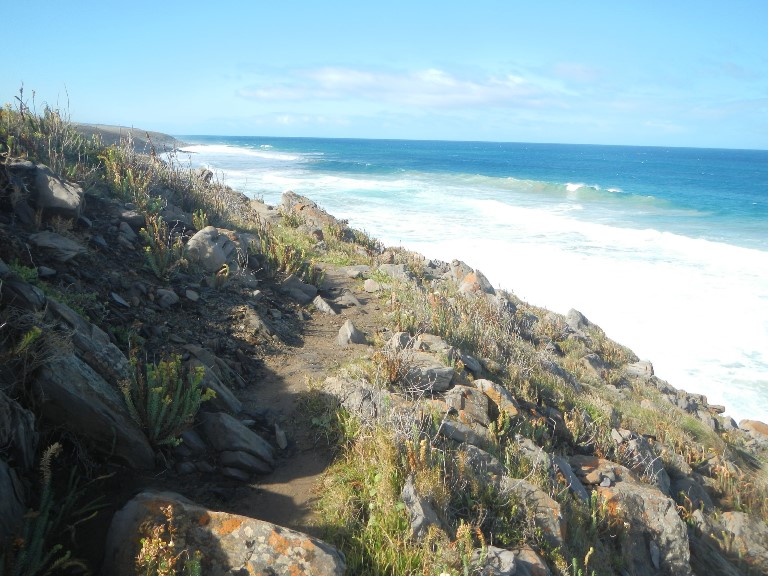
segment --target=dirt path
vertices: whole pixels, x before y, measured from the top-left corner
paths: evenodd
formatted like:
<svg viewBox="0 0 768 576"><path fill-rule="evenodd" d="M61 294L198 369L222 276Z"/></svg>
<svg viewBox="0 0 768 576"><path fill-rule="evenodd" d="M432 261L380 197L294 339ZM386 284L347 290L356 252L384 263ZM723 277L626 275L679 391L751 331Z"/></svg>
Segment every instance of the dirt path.
<svg viewBox="0 0 768 576"><path fill-rule="evenodd" d="M368 346L358 345L342 348L337 343L338 331L348 318L370 338L383 326L383 314L378 297L363 291L361 282L349 278L342 269L327 267L321 294L339 312L335 317L316 310L310 311L310 319L303 324L302 344L284 347L280 353L265 357L263 375L255 392L242 399L248 408L267 407L274 412L288 439L286 450L278 450L276 469L269 475L262 477L246 491L239 491L229 505L241 514L258 518L283 526L310 533L317 531L318 519L314 517L313 506L317 498L315 486L334 456L325 438L300 407L312 385L316 386L349 360L369 354ZM360 305L343 306L332 303L347 291L356 297Z"/></svg>

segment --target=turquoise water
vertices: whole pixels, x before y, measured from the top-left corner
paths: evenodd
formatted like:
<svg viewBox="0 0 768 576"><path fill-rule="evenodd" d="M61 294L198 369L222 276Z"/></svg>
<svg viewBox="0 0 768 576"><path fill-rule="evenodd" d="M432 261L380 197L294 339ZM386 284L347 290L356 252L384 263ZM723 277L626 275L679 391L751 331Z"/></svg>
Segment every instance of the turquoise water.
<svg viewBox="0 0 768 576"><path fill-rule="evenodd" d="M183 136L191 164L209 166L230 186L276 205L285 189L309 196L332 213L392 245L402 245L443 261L458 258L482 270L495 285L511 290L526 301L563 313L576 307L611 336L653 362L658 376L681 388L706 394L711 402L725 404L731 416L768 419L768 151L508 143Z"/></svg>

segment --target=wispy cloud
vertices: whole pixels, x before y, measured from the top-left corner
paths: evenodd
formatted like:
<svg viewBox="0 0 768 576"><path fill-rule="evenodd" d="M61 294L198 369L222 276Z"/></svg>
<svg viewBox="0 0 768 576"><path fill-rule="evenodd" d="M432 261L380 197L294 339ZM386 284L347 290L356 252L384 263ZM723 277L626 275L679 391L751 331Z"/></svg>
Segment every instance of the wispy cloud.
<svg viewBox="0 0 768 576"><path fill-rule="evenodd" d="M516 106L535 107L547 102L552 106L554 98L564 96L564 91L540 81L512 73L478 78L461 77L436 67L413 71L370 71L341 67L322 67L310 70L294 71L276 80L263 79L258 84L239 91L241 97L258 101L313 101L324 100L347 101L366 101L407 106L445 108L471 106L484 106L497 107Z"/></svg>

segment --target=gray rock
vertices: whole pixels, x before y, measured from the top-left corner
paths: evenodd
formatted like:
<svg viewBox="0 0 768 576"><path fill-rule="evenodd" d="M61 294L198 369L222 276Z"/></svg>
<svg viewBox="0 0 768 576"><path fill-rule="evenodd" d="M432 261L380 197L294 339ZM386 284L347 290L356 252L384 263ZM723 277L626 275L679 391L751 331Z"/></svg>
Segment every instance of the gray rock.
<svg viewBox="0 0 768 576"><path fill-rule="evenodd" d="M409 358L409 363L404 380L405 384L409 387L420 390L436 392L443 392L449 389L454 375L454 371L452 367L447 367L437 361L433 355L422 352L414 351Z"/></svg>
<svg viewBox="0 0 768 576"><path fill-rule="evenodd" d="M413 477L409 476L405 483L401 494L401 498L409 515L409 519L412 535L419 540L425 538L431 526L442 527L439 517L427 499L418 494L414 482Z"/></svg>
<svg viewBox="0 0 768 576"><path fill-rule="evenodd" d="M127 222L121 221L118 228L120 236L125 240L130 243L132 243L138 240L138 237L131 226Z"/></svg>
<svg viewBox="0 0 768 576"><path fill-rule="evenodd" d="M245 316L244 320L245 324L253 333L262 334L269 336L273 336L275 334L275 330L269 322L262 317L258 310L248 306L245 310Z"/></svg>
<svg viewBox="0 0 768 576"><path fill-rule="evenodd" d="M222 451L219 455L219 460L222 466L239 469L247 472L250 474L267 474L272 471L272 466L263 460L243 451Z"/></svg>
<svg viewBox="0 0 768 576"><path fill-rule="evenodd" d="M518 403L512 394L504 387L490 380L484 379L478 379L473 382L473 385L484 393L494 404L499 412L504 412L511 417L517 416L520 412L520 408Z"/></svg>
<svg viewBox="0 0 768 576"><path fill-rule="evenodd" d="M308 304L317 296L318 290L314 285L308 284L302 281L296 275L290 275L282 282L280 289L290 296L300 304Z"/></svg>
<svg viewBox="0 0 768 576"><path fill-rule="evenodd" d="M14 274L10 272L4 275L0 274L0 296L4 305L12 305L13 307L25 310L36 311L42 310L46 306L47 299L43 291L35 286L24 281L19 278Z"/></svg>
<svg viewBox="0 0 768 576"><path fill-rule="evenodd" d="M586 329L592 327L593 325L584 315L575 309L570 309L565 318L566 323L575 333L582 333Z"/></svg>
<svg viewBox="0 0 768 576"><path fill-rule="evenodd" d="M408 332L397 332L385 343L384 348L390 350L399 350L412 349L414 341Z"/></svg>
<svg viewBox="0 0 768 576"><path fill-rule="evenodd" d="M245 452L260 459L270 466L274 466L273 448L260 436L245 426L238 420L227 414L220 412L211 413L207 412L200 414L201 430L207 441L217 452L234 451L240 451Z"/></svg>
<svg viewBox="0 0 768 576"><path fill-rule="evenodd" d="M339 346L345 347L351 344L366 344L367 340L365 334L358 330L348 318L342 326L339 331L337 339Z"/></svg>
<svg viewBox="0 0 768 576"><path fill-rule="evenodd" d="M563 456L552 456L552 461L568 483L569 488L573 494L583 501L588 503L591 500L589 494L583 485L573 471L568 461Z"/></svg>
<svg viewBox="0 0 768 576"><path fill-rule="evenodd" d="M114 292L110 292L110 296L114 302L121 306L125 308L130 308L131 306L123 297L118 294Z"/></svg>
<svg viewBox="0 0 768 576"><path fill-rule="evenodd" d="M489 445L491 440L490 435L485 429L479 426L473 428L463 423L450 420L444 420L439 429L439 434L455 441L481 447Z"/></svg>
<svg viewBox="0 0 768 576"><path fill-rule="evenodd" d="M379 266L379 271L395 279L405 280L410 278L412 276L403 264L383 264Z"/></svg>
<svg viewBox="0 0 768 576"><path fill-rule="evenodd" d="M224 264L233 264L236 257L237 248L235 244L228 236L229 231L211 226L207 226L190 238L186 246L186 253L190 261L197 264L208 273L216 273Z"/></svg>
<svg viewBox="0 0 768 576"><path fill-rule="evenodd" d="M198 302L200 298L200 294L196 291L191 289L186 289L185 292L185 296L189 301L194 302Z"/></svg>
<svg viewBox="0 0 768 576"><path fill-rule="evenodd" d="M451 408L456 410L459 414L459 418L464 422L468 424L477 423L487 428L491 421L488 413L489 401L488 397L481 391L475 388L460 385L456 385L445 393L445 403Z"/></svg>
<svg viewBox="0 0 768 576"><path fill-rule="evenodd" d="M519 576L515 552L492 546L487 546L483 548L474 550L470 559L470 564L473 568L472 574L476 574L480 576Z"/></svg>
<svg viewBox="0 0 768 576"><path fill-rule="evenodd" d="M463 448L466 456L466 463L476 475L482 478L489 477L494 477L499 478L507 474L507 470L498 459L487 452L471 444L469 444Z"/></svg>
<svg viewBox="0 0 768 576"><path fill-rule="evenodd" d="M756 573L768 574L768 525L764 521L745 512L723 512L719 518L724 530L730 536L731 548L728 552L739 554L741 560L745 563Z"/></svg>
<svg viewBox="0 0 768 576"><path fill-rule="evenodd" d="M386 390L359 382L334 377L330 377L325 380L323 391L336 397L344 408L365 422L370 422L386 415L392 410L396 403L391 395Z"/></svg>
<svg viewBox="0 0 768 576"><path fill-rule="evenodd" d="M121 209L118 215L121 221L125 222L134 229L138 230L146 225L146 221L145 215L132 208L124 208L126 209Z"/></svg>
<svg viewBox="0 0 768 576"><path fill-rule="evenodd" d="M30 244L46 253L59 262L66 262L79 255L87 252L86 248L81 245L76 241L50 231L43 231L38 233L30 235L29 240Z"/></svg>
<svg viewBox="0 0 768 576"><path fill-rule="evenodd" d="M0 500L0 542L6 543L12 535L17 534L22 523L26 508L24 504L25 499L22 484L14 469L10 468L4 460L0 459Z"/></svg>
<svg viewBox="0 0 768 576"><path fill-rule="evenodd" d="M184 446L189 450L192 455L200 455L205 453L207 449L207 446L199 434L194 430L190 429L183 432L180 437L182 442L180 446Z"/></svg>
<svg viewBox="0 0 768 576"><path fill-rule="evenodd" d="M54 300L49 300L48 305L49 316L61 322L71 330L72 340L78 355L103 378L117 389L125 381L133 377L134 370L130 362L119 348L112 343L108 335L95 325L87 321L79 314L66 305Z"/></svg>
<svg viewBox="0 0 768 576"><path fill-rule="evenodd" d="M436 354L448 354L452 347L441 337L433 334L424 333L417 335L416 340L417 348L423 350Z"/></svg>
<svg viewBox="0 0 768 576"><path fill-rule="evenodd" d="M156 301L160 307L164 309L168 309L179 302L179 296L171 289L167 289L161 288L156 290Z"/></svg>
<svg viewBox="0 0 768 576"><path fill-rule="evenodd" d="M369 278L364 281L364 288L365 292L371 293L375 293L381 291L381 285L375 280Z"/></svg>
<svg viewBox="0 0 768 576"><path fill-rule="evenodd" d="M565 522L561 512L560 505L542 490L525 480L502 477L500 489L502 494L514 495L519 499L520 503L534 512L534 522L542 531L544 537L551 546L558 547L564 545L565 531Z"/></svg>
<svg viewBox="0 0 768 576"><path fill-rule="evenodd" d="M122 395L87 364L77 357L70 354L52 361L41 368L32 383L32 389L39 399L44 419L76 434L100 454L120 459L132 468L149 469L154 468L154 454L145 435L128 413Z"/></svg>
<svg viewBox="0 0 768 576"><path fill-rule="evenodd" d="M458 289L459 293L466 294L482 294L495 295L495 290L483 273L478 270L475 270L465 275L461 280Z"/></svg>
<svg viewBox="0 0 768 576"><path fill-rule="evenodd" d="M358 307L362 306L362 304L356 296L350 292L346 292L336 299L336 303L340 305L345 307L349 307L353 306Z"/></svg>
<svg viewBox="0 0 768 576"><path fill-rule="evenodd" d="M34 201L37 207L42 209L49 214L57 214L63 217L75 220L79 217L83 204L84 192L79 185L61 180L46 166L38 164L35 179L35 188Z"/></svg>
<svg viewBox="0 0 768 576"><path fill-rule="evenodd" d="M32 412L24 408L0 389L0 447L10 464L24 471L30 471L35 463L35 456L38 443L38 437L35 427L35 418Z"/></svg>
<svg viewBox="0 0 768 576"><path fill-rule="evenodd" d="M212 389L215 393L215 397L206 402L206 408L237 414L242 411L242 404L230 389L228 385L224 383L217 369L215 361L211 361L208 357L202 355L202 358L197 356L190 358L187 362L188 367L192 369L201 366L205 369L205 373L201 382L201 387ZM185 349L195 348L200 349L191 345L187 345Z"/></svg>
<svg viewBox="0 0 768 576"><path fill-rule="evenodd" d="M328 302L318 295L314 299L312 302L316 309L325 314L330 315L337 315L336 311L332 308Z"/></svg>
<svg viewBox="0 0 768 576"><path fill-rule="evenodd" d="M364 275L370 273L370 267L366 265L355 265L353 266L347 266L342 269L349 278L360 278Z"/></svg>
<svg viewBox="0 0 768 576"><path fill-rule="evenodd" d="M166 520L162 512L163 507L172 506L178 538L189 551L198 550L202 553L205 576L230 576L235 573L252 574L301 574L307 576L343 576L346 568L343 555L326 543L311 536L259 520L204 508L177 494L166 492L143 492L130 501L114 516L108 532L102 573L114 576L136 576L135 559L139 551L142 526L163 524Z"/></svg>
<svg viewBox="0 0 768 576"><path fill-rule="evenodd" d="M625 375L631 378L635 378L645 380L650 379L650 377L654 376L654 372L653 365L648 361L639 361L634 363L625 365L623 369Z"/></svg>

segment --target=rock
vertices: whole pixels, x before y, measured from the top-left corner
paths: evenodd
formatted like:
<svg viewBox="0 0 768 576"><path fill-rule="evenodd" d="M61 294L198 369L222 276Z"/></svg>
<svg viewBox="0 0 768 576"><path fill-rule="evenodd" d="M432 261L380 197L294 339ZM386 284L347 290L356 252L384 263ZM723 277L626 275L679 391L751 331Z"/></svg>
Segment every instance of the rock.
<svg viewBox="0 0 768 576"><path fill-rule="evenodd" d="M589 494L573 471L568 461L563 456L552 456L552 462L565 479L571 492L584 502L588 503L591 500Z"/></svg>
<svg viewBox="0 0 768 576"><path fill-rule="evenodd" d="M191 289L186 289L185 292L185 296L189 301L194 302L198 302L200 298L200 294L196 291Z"/></svg>
<svg viewBox="0 0 768 576"><path fill-rule="evenodd" d="M405 506L408 513L411 530L413 537L420 540L427 536L430 526L442 527L440 520L436 513L427 499L418 494L414 482L413 477L409 476L405 483L401 494L401 498Z"/></svg>
<svg viewBox="0 0 768 576"><path fill-rule="evenodd" d="M528 545L513 549L516 555L518 567L518 576L551 576L551 571L542 558Z"/></svg>
<svg viewBox="0 0 768 576"><path fill-rule="evenodd" d="M586 329L592 327L593 325L584 315L575 309L570 309L565 318L566 323L575 333L582 333Z"/></svg>
<svg viewBox="0 0 768 576"><path fill-rule="evenodd" d="M261 316L261 314L255 309L248 306L245 310L245 316L244 321L246 326L255 334L263 334L269 336L274 336L275 331L271 324Z"/></svg>
<svg viewBox="0 0 768 576"><path fill-rule="evenodd" d="M299 303L303 305L312 302L317 295L318 291L314 285L308 284L302 281L296 275L289 275L283 282L280 289L286 293Z"/></svg>
<svg viewBox="0 0 768 576"><path fill-rule="evenodd" d="M628 430L623 430L612 429L611 434L617 446L623 453L623 461L638 475L645 478L651 483L655 485L667 496L673 496L670 487L670 478L664 467L660 456L646 438Z"/></svg>
<svg viewBox="0 0 768 576"><path fill-rule="evenodd" d="M489 478L496 482L503 476L507 474L507 470L498 459L487 452L471 444L469 444L463 448L466 456L466 463L472 470L475 474L481 478Z"/></svg>
<svg viewBox="0 0 768 576"><path fill-rule="evenodd" d="M349 307L353 306L358 307L363 306L359 299L350 292L344 292L340 297L336 299L336 303L340 305L345 307Z"/></svg>
<svg viewBox="0 0 768 576"><path fill-rule="evenodd" d="M191 429L183 432L180 437L182 444L179 445L186 447L192 455L197 456L204 454L207 450L207 447L205 443L198 433L195 430Z"/></svg>
<svg viewBox="0 0 768 576"><path fill-rule="evenodd" d="M454 375L453 368L444 366L439 362L430 354L422 352L414 351L411 355L404 380L405 384L409 387L420 390L436 392L442 392L448 390Z"/></svg>
<svg viewBox="0 0 768 576"><path fill-rule="evenodd" d="M130 308L131 306L123 297L118 294L114 292L110 292L110 296L114 302L121 306L125 308Z"/></svg>
<svg viewBox="0 0 768 576"><path fill-rule="evenodd" d="M516 556L514 552L493 546L486 546L486 547L474 550L470 559L470 564L473 568L472 573L481 576L513 576L518 575L518 571L516 561Z"/></svg>
<svg viewBox="0 0 768 576"><path fill-rule="evenodd" d="M628 377L645 380L650 379L654 374L653 365L648 361L639 361L634 363L628 364L623 367L624 374Z"/></svg>
<svg viewBox="0 0 768 576"><path fill-rule="evenodd" d="M0 389L0 448L8 464L25 471L31 470L35 463L35 458L38 442L38 436L35 427L35 418L32 412L24 408Z"/></svg>
<svg viewBox="0 0 768 576"><path fill-rule="evenodd" d="M267 474L272 471L272 466L263 460L243 451L223 451L219 453L219 461L223 467L235 468L246 472L249 474Z"/></svg>
<svg viewBox="0 0 768 576"><path fill-rule="evenodd" d="M328 302L318 295L314 299L312 302L316 309L325 314L330 315L337 315L336 311L332 308Z"/></svg>
<svg viewBox="0 0 768 576"><path fill-rule="evenodd" d="M763 442L768 442L768 425L761 421L744 419L739 422L739 428L746 431L756 440Z"/></svg>
<svg viewBox="0 0 768 576"><path fill-rule="evenodd" d="M200 414L201 430L208 442L217 452L240 451L247 453L261 460L270 466L274 466L273 448L260 436L245 426L239 421L230 415L220 412L205 412Z"/></svg>
<svg viewBox="0 0 768 576"><path fill-rule="evenodd" d="M364 281L363 287L366 293L375 293L381 291L381 286L378 282L374 280L369 278Z"/></svg>
<svg viewBox="0 0 768 576"><path fill-rule="evenodd" d="M370 422L384 416L397 406L397 400L385 390L359 382L334 377L330 377L325 380L323 390L337 398L343 407L351 413L357 416L364 422Z"/></svg>
<svg viewBox="0 0 768 576"><path fill-rule="evenodd" d="M38 164L35 176L34 193L34 202L36 206L44 211L47 215L54 214L67 218L75 220L79 217L83 204L84 192L79 185L61 180L46 166Z"/></svg>
<svg viewBox="0 0 768 576"><path fill-rule="evenodd" d="M478 426L472 427L463 423L450 420L444 420L441 425L438 432L440 435L461 443L465 443L479 447L489 446L491 439L490 435L485 428Z"/></svg>
<svg viewBox="0 0 768 576"><path fill-rule="evenodd" d="M476 294L483 293L491 295L495 295L495 291L493 287L486 277L478 270L474 270L463 277L460 283L458 291L463 294Z"/></svg>
<svg viewBox="0 0 768 576"><path fill-rule="evenodd" d="M213 226L207 226L191 237L186 246L187 256L191 262L197 264L208 273L216 273L226 264L233 264L236 257L237 248L234 242L230 239L229 234L235 234L227 230L217 228Z"/></svg>
<svg viewBox="0 0 768 576"><path fill-rule="evenodd" d="M348 318L342 326L339 331L337 339L339 346L345 347L351 344L366 344L367 340L365 334L359 331Z"/></svg>
<svg viewBox="0 0 768 576"><path fill-rule="evenodd" d="M179 297L174 290L170 289L165 289L161 288L156 290L156 301L160 307L164 309L168 309L179 302Z"/></svg>
<svg viewBox="0 0 768 576"><path fill-rule="evenodd" d="M451 347L442 337L432 334L424 333L416 336L416 348L430 352L434 354L443 354L447 355L451 348Z"/></svg>
<svg viewBox="0 0 768 576"><path fill-rule="evenodd" d="M474 375L479 376L482 371L482 366L479 360L459 349L455 349L453 354L451 355L453 359L460 360L466 369Z"/></svg>
<svg viewBox="0 0 768 576"><path fill-rule="evenodd" d="M14 274L10 272L4 275L0 274L0 298L3 305L36 312L41 310L46 306L47 300L44 292L39 288L20 279Z"/></svg>
<svg viewBox="0 0 768 576"><path fill-rule="evenodd" d="M686 576L691 576L690 557L687 527L678 514L675 502L656 487L642 482L627 468L606 460L587 456L574 456L569 459L577 476L585 478L599 472L603 478L613 476L611 486L595 488L612 517L611 522L624 522L625 532L621 551L624 563L630 574L649 575L658 573L652 562L653 545L659 550L658 562L662 573Z"/></svg>
<svg viewBox="0 0 768 576"><path fill-rule="evenodd" d="M349 266L341 268L347 276L354 279L363 277L363 275L370 273L370 266L364 265L356 265L352 266Z"/></svg>
<svg viewBox="0 0 768 576"><path fill-rule="evenodd" d="M154 465L154 454L145 435L128 413L122 395L87 364L73 354L69 354L46 364L38 371L32 383L32 389L40 401L43 418L77 435L96 451L106 456L119 458L133 469L152 469Z"/></svg>
<svg viewBox="0 0 768 576"><path fill-rule="evenodd" d="M276 421L274 425L276 442L278 446L281 450L285 450L288 446L288 440L285 432Z"/></svg>
<svg viewBox="0 0 768 576"><path fill-rule="evenodd" d="M25 511L26 511L24 493L22 484L15 471L4 460L0 458L0 493L2 496L0 499L0 542L5 543L14 535L19 533L19 529L22 524Z"/></svg>
<svg viewBox="0 0 768 576"><path fill-rule="evenodd" d="M478 379L473 382L474 386L480 390L492 401L495 406L497 411L506 413L510 417L516 417L520 412L519 404L509 391L502 386L490 380L484 379ZM495 419L492 412L491 417Z"/></svg>
<svg viewBox="0 0 768 576"><path fill-rule="evenodd" d="M457 385L450 389L445 395L445 401L448 406L458 411L460 420L467 424L477 423L483 426L487 427L491 421L488 414L489 399L481 391L471 387Z"/></svg>
<svg viewBox="0 0 768 576"><path fill-rule="evenodd" d="M57 271L53 269L46 266L38 266L37 268L38 278L50 278L56 275Z"/></svg>
<svg viewBox="0 0 768 576"><path fill-rule="evenodd" d="M263 574L307 576L342 576L346 568L343 555L326 543L316 538L263 521L233 514L206 509L177 494L168 492L142 492L115 514L108 532L102 573L114 576L136 576L135 559L141 547L142 526L162 525L168 521L161 509L170 505L173 516L178 554L200 552L206 576L230 576L234 574Z"/></svg>
<svg viewBox="0 0 768 576"><path fill-rule="evenodd" d="M551 546L558 547L564 545L565 531L565 522L561 512L560 505L542 490L525 480L502 477L500 485L500 492L508 496L514 494L523 506L533 510L535 523L542 531L544 537Z"/></svg>
<svg viewBox="0 0 768 576"><path fill-rule="evenodd" d="M741 562L746 563L750 568L752 573L768 574L768 526L765 521L743 512L723 512L719 518L724 530L730 537L730 549L725 552L738 556Z"/></svg>
<svg viewBox="0 0 768 576"><path fill-rule="evenodd" d="M411 273L407 270L404 264L381 264L378 269L381 272L395 279L402 280L406 280L412 277Z"/></svg>
<svg viewBox="0 0 768 576"><path fill-rule="evenodd" d="M137 241L138 237L131 226L127 222L121 221L118 228L120 237L126 241L131 244Z"/></svg>
<svg viewBox="0 0 768 576"><path fill-rule="evenodd" d="M48 303L48 316L63 323L71 330L72 340L78 355L84 361L117 390L124 381L131 379L134 375L134 369L129 361L120 349L111 342L109 336L94 324L90 323L67 305L51 299Z"/></svg>
<svg viewBox="0 0 768 576"><path fill-rule="evenodd" d="M384 348L388 350L400 350L413 349L413 345L414 341L408 332L397 332L385 343Z"/></svg>
<svg viewBox="0 0 768 576"><path fill-rule="evenodd" d="M140 229L146 225L146 217L140 212L131 208L127 208L120 210L119 215L120 220L127 223L131 227L136 230Z"/></svg>
<svg viewBox="0 0 768 576"><path fill-rule="evenodd" d="M345 224L326 212L310 199L299 195L291 191L287 191L282 194L281 203L282 209L286 212L296 214L303 220L305 224L318 228L331 227L344 228Z"/></svg>
<svg viewBox="0 0 768 576"><path fill-rule="evenodd" d="M30 235L29 240L30 244L46 253L59 262L66 262L79 255L87 252L86 248L73 240L50 231L44 231Z"/></svg>

